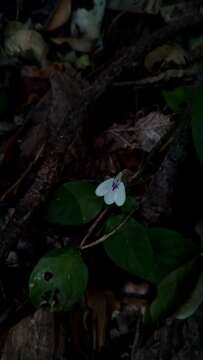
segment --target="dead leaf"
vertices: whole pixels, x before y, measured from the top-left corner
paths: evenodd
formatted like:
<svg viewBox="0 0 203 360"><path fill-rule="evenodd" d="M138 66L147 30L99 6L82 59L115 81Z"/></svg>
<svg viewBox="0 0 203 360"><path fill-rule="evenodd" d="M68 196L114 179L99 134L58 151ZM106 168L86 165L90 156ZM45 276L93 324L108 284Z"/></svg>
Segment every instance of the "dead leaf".
<svg viewBox="0 0 203 360"><path fill-rule="evenodd" d="M92 313L91 319L92 321L93 349L100 351L104 345L105 341L106 333L106 329L109 321L110 321L112 313L116 309L120 306L114 297L113 293L110 291L104 290L97 288L92 289L88 289L86 296L86 302Z"/></svg>
<svg viewBox="0 0 203 360"><path fill-rule="evenodd" d="M57 4L56 8L47 26L46 30L51 31L56 29L62 26L69 20L71 13L71 4L72 4L71 0L59 0Z"/></svg>
<svg viewBox="0 0 203 360"><path fill-rule="evenodd" d="M87 154L84 160L86 164L84 168L84 176L96 177L100 176L101 178L107 174L112 175L118 172L120 168L127 169L136 173L143 162L144 152L149 152L153 150L161 143L163 139L170 131L174 125L173 121L171 121L171 116L163 114L161 111L153 111L146 115L142 112L135 114L131 114L125 124L114 123L110 128L96 138L89 154L89 158L87 161ZM94 167L92 167L92 162L94 162Z"/></svg>
<svg viewBox="0 0 203 360"><path fill-rule="evenodd" d="M170 115L166 115L158 111L154 112L151 112L146 116L138 120L135 125L135 130L137 146L138 147L147 152L149 152L153 150L160 142L163 138L173 126L173 122L171 121L171 117Z"/></svg>
<svg viewBox="0 0 203 360"><path fill-rule="evenodd" d="M5 49L6 53L10 56L20 56L25 58L30 59L34 58L37 62L43 66L47 65L47 57L48 49L47 45L41 35L36 31L23 28L23 29L10 31L8 32L6 29L5 44Z"/></svg>
<svg viewBox="0 0 203 360"><path fill-rule="evenodd" d="M106 328L108 320L107 317L107 310L106 306L107 306L105 293L102 291L98 289L95 290L97 291L88 291L87 294L87 304L89 307L92 313L92 328L93 342L93 346L94 350L101 350L101 349L104 345Z"/></svg>
<svg viewBox="0 0 203 360"><path fill-rule="evenodd" d="M168 55L165 59L163 66L167 65L165 64L173 63L180 66L183 65L183 66L187 64L186 63L188 59L188 54L180 47L174 46L176 47L171 48L171 50Z"/></svg>
<svg viewBox="0 0 203 360"><path fill-rule="evenodd" d="M113 141L111 148L111 152L120 149L130 149L132 150L136 148L148 152L152 151L156 145L160 142L164 135L170 130L173 125L169 115L165 115L158 111L154 111L136 120L134 124L130 124L130 122L124 125L115 124L107 131L108 141Z"/></svg>
<svg viewBox="0 0 203 360"><path fill-rule="evenodd" d="M172 63L179 66L185 66L188 59L188 55L180 46L174 45L164 45L156 48L148 54L145 58L144 64L146 69L150 72L156 72L161 66L161 68L166 67L167 64Z"/></svg>

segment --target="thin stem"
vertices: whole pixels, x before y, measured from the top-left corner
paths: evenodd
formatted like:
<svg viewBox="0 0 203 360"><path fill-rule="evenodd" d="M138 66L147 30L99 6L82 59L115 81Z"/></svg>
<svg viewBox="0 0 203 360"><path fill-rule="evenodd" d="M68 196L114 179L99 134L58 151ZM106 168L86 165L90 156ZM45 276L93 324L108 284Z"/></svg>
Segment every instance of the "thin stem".
<svg viewBox="0 0 203 360"><path fill-rule="evenodd" d="M130 212L119 225L116 226L112 231L107 234L104 235L98 239L91 243L86 245L80 246L81 250L89 248L97 245L103 242L113 235L124 225L125 225L131 216L133 214L134 210Z"/></svg>
<svg viewBox="0 0 203 360"><path fill-rule="evenodd" d="M134 340L132 346L131 354L130 359L132 360L136 359L136 351L138 350L139 344L143 331L143 315L140 311L138 314L138 315L135 334Z"/></svg>
<svg viewBox="0 0 203 360"><path fill-rule="evenodd" d="M89 229L87 233L84 237L81 242L80 247L82 249L87 240L92 234L96 227L103 218L107 213L109 210L109 208L105 208L101 213L96 219L95 221Z"/></svg>

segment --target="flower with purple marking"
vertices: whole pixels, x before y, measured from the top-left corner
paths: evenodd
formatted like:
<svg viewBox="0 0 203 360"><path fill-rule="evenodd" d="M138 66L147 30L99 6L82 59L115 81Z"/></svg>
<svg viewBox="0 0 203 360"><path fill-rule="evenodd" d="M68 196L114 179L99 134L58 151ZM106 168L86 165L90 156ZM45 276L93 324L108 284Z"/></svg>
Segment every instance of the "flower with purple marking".
<svg viewBox="0 0 203 360"><path fill-rule="evenodd" d="M108 205L110 205L114 203L118 206L122 206L125 202L126 198L126 193L124 183L121 181L122 173L119 173L115 178L111 178L103 182L97 187L95 192L98 197L104 196L104 202Z"/></svg>

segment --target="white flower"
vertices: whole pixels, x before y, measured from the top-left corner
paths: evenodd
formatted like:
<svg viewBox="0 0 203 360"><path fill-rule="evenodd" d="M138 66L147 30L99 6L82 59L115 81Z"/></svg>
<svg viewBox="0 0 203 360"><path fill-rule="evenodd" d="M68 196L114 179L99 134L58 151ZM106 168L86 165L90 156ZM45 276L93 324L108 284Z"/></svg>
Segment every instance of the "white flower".
<svg viewBox="0 0 203 360"><path fill-rule="evenodd" d="M122 173L119 173L115 178L111 178L103 182L97 187L95 192L97 196L104 196L104 202L108 205L115 203L118 206L122 206L124 203L126 199L126 195L124 183L121 180Z"/></svg>

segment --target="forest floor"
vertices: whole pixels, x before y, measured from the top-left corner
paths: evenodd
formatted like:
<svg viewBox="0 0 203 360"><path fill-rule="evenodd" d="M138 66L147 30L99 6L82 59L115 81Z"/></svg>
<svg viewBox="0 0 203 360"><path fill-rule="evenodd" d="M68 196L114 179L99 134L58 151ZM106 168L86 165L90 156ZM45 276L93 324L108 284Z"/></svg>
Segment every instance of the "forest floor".
<svg viewBox="0 0 203 360"><path fill-rule="evenodd" d="M201 1L119 0L84 1L58 0L36 1L10 0L0 6L0 265L0 360L125 359L138 360L145 359L202 360L202 301L203 189L203 90L202 86L203 56L203 12ZM112 179L113 188L96 197L95 188L107 179ZM58 255L76 263L75 272L70 269L71 285L64 278L68 267ZM79 276L88 272L88 281ZM54 274L58 284L49 281ZM44 276L42 284L35 274ZM54 256L44 257L52 249ZM78 256L82 256L82 263L78 262Z"/></svg>

